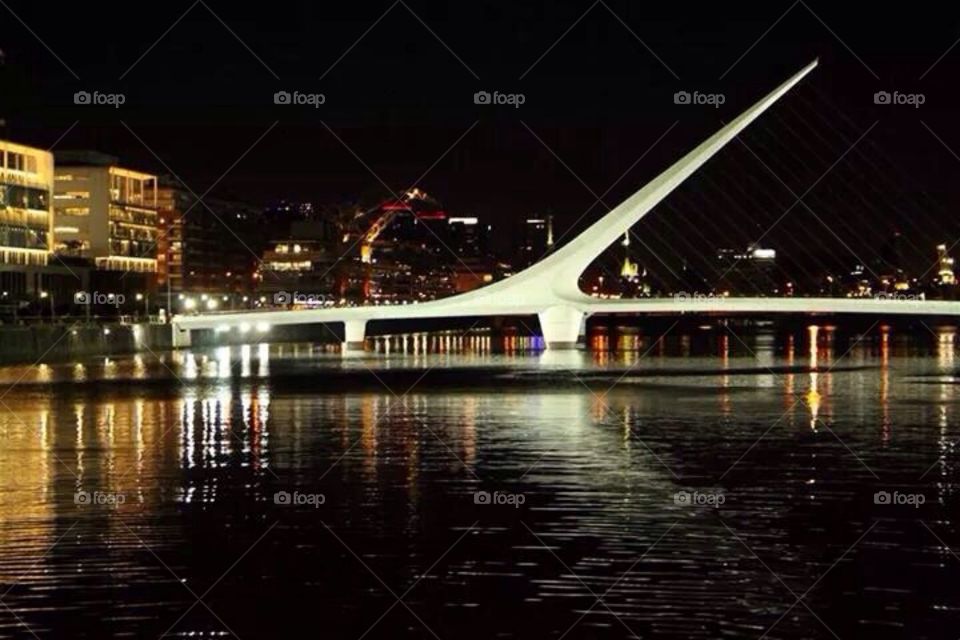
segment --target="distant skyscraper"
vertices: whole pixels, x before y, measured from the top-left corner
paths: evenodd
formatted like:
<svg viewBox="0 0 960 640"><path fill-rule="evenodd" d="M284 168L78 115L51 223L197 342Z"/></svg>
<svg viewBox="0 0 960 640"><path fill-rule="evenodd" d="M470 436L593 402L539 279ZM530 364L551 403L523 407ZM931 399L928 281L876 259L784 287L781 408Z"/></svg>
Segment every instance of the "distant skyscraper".
<svg viewBox="0 0 960 640"><path fill-rule="evenodd" d="M900 231L895 231L881 248L880 255L880 260L875 271L881 278L880 289L884 291L894 289L900 291L907 290L910 286L904 266L904 239Z"/></svg>
<svg viewBox="0 0 960 640"><path fill-rule="evenodd" d="M260 211L252 206L205 197L202 204L185 188L161 180L158 196L160 234L157 247L158 269L158 287L162 290L168 287L173 292L198 292L221 293L246 291L252 287L253 268L257 260L256 253L265 241L257 224Z"/></svg>
<svg viewBox="0 0 960 640"><path fill-rule="evenodd" d="M776 267L777 252L773 249L761 247L756 244L752 244L742 251L731 249L719 249L717 253L718 267L721 277L715 286L717 290L745 295L754 294L769 294L780 293L777 286Z"/></svg>
<svg viewBox="0 0 960 640"><path fill-rule="evenodd" d="M939 270L938 268L938 280L941 285L955 285L957 282L954 270L954 259L949 256L946 244L940 244L937 247Z"/></svg>
<svg viewBox="0 0 960 640"><path fill-rule="evenodd" d="M624 260L621 269L621 277L626 278L635 278L639 276L639 263L631 261L629 246L630 248L630 242L629 231L624 234L624 238L621 244L624 248Z"/></svg>
<svg viewBox="0 0 960 640"><path fill-rule="evenodd" d="M553 240L552 233L552 215L545 218L535 217L526 219L521 236L522 242L519 249L518 266L524 267L538 262L552 247Z"/></svg>
<svg viewBox="0 0 960 640"><path fill-rule="evenodd" d="M488 224L484 224L477 217L449 217L448 222L449 248L460 256L477 257L487 255L489 251L489 238L492 227Z"/></svg>

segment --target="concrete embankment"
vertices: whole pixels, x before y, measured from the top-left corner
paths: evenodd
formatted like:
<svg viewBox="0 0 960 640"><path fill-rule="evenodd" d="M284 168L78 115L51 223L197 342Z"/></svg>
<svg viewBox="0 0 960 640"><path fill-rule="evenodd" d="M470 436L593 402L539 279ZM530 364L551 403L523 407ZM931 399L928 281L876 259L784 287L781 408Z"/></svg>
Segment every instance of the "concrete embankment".
<svg viewBox="0 0 960 640"><path fill-rule="evenodd" d="M170 325L150 324L106 324L84 325L59 324L55 325L0 325L0 364L30 364L40 362L68 361L74 359L125 354L147 351L168 350L172 348L171 329Z"/></svg>

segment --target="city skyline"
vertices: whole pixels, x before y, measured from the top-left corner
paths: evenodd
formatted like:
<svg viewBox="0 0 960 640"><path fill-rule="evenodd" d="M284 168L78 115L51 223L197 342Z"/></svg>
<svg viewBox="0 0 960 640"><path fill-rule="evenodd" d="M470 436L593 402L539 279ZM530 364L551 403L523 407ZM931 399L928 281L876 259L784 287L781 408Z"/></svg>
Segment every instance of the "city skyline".
<svg viewBox="0 0 960 640"><path fill-rule="evenodd" d="M960 537L960 122L955 116L960 53L960 10L930 1L907 7L811 1L657 4L615 0L280 2L271 5L189 0L146 6L117 2L58 4L0 0L0 638L297 638L308 628L335 640L838 638L945 640L955 633Z"/></svg>
<svg viewBox="0 0 960 640"><path fill-rule="evenodd" d="M863 144L876 145L898 161L890 174L911 179L946 211L960 207L951 186L951 141L960 139L949 113L950 78L958 63L947 37L938 49L934 37L914 37L907 28L894 48L876 31L843 33L855 15L846 8L833 9L828 27L818 21L821 6L786 5L775 27L750 10L730 18L731 44L689 45L671 43L668 30L639 33L650 18L625 6L568 4L535 27L525 8L512 13L486 6L437 12L434 6L383 5L384 20L362 38L371 8L333 8L330 18L298 4L267 20L300 20L298 30L352 37L349 26L356 23L356 46L335 65L319 62L319 50L296 60L297 37L278 47L269 30L252 28L252 16L238 7L234 16L214 5L185 5L169 35L158 27L156 41L124 35L121 18L106 9L93 26L76 16L94 34L109 28L113 45L132 59L111 78L95 47L86 52L68 48L73 39L56 25L40 37L57 55L45 51L28 30L10 31L4 81L12 90L4 136L43 147L58 141L58 148L96 148L152 173L163 173L167 164L197 192L218 181L215 195L263 203L280 198L336 203L373 189L404 190L436 161L422 185L472 214L483 215L502 231L506 221L550 209L562 230L576 221L611 184L611 201L654 172L658 160L675 154L749 100L759 87L806 57L821 56L823 73L812 81L811 101L827 89L840 117L855 120L854 137L879 120ZM468 37L445 50L462 11L495 24L517 23L503 30L516 58L490 52ZM362 72L382 68L388 32L406 44L388 65L409 64L414 71L385 83ZM874 92L922 90L929 96L920 110L873 104ZM330 96L320 107L272 104L275 91L306 91L315 86ZM721 92L726 100L717 108L673 104L676 91ZM473 104L476 91L522 92L527 98L521 106ZM73 104L76 91L124 94L121 108ZM687 19L693 32L723 17L706 6ZM219 48L195 53L190 46L200 32ZM429 87L430 68L443 73L447 84L441 92ZM960 228L940 210L929 214L960 236ZM783 176L791 189L800 194L811 180ZM715 175L730 171L740 160L720 158ZM557 42L541 60L520 55ZM653 19L668 23L672 10L660 7ZM586 45L597 54L589 59L572 56ZM245 83L236 83L237 68L243 68ZM573 17L584 18L566 34ZM898 135L909 124L916 134ZM377 96L375 107L362 96ZM743 241L717 243L739 247Z"/></svg>

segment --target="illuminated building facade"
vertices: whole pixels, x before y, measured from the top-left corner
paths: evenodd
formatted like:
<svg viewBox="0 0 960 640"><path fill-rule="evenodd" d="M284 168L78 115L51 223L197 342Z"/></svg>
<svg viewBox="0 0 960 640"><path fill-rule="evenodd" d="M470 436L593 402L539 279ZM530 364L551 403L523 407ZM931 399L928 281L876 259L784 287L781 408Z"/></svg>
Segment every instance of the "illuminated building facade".
<svg viewBox="0 0 960 640"><path fill-rule="evenodd" d="M346 273L352 265L359 281L359 264L355 262L339 261L337 233L327 225L320 222L294 222L290 228L290 237L270 243L263 255L260 265L258 290L267 293L284 293L298 296L298 300L278 298L275 302L282 304L297 304L301 301L310 305L321 305L340 299L347 285L343 280L349 279Z"/></svg>
<svg viewBox="0 0 960 640"><path fill-rule="evenodd" d="M58 153L55 175L54 222L55 252L67 255L93 258L97 270L152 273L157 271L158 210L157 176L120 167L115 157L93 152Z"/></svg>
<svg viewBox="0 0 960 640"><path fill-rule="evenodd" d="M60 287L67 280L77 280L82 270L76 267L71 269L50 261L53 238L52 232L53 216L52 202L54 169L52 154L40 149L0 140L0 314L5 315L19 306L17 301L36 301L52 287Z"/></svg>
<svg viewBox="0 0 960 640"><path fill-rule="evenodd" d="M46 151L0 140L0 265L46 266L52 247L52 233L53 213L51 196L54 188L54 167L52 154Z"/></svg>

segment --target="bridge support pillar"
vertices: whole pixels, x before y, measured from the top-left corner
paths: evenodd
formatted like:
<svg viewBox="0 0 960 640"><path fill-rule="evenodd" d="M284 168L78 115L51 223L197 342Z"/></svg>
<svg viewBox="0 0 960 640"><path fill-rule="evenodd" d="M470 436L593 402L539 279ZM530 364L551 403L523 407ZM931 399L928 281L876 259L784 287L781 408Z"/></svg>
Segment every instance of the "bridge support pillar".
<svg viewBox="0 0 960 640"><path fill-rule="evenodd" d="M364 351L366 320L350 320L344 322L345 327L344 334L344 342L342 346L344 351Z"/></svg>
<svg viewBox="0 0 960 640"><path fill-rule="evenodd" d="M544 340L549 350L575 349L586 314L576 308L563 306L553 306L539 313L538 316Z"/></svg>
<svg viewBox="0 0 960 640"><path fill-rule="evenodd" d="M170 324L172 348L190 348L192 341L192 332L188 329L183 329L177 324Z"/></svg>

